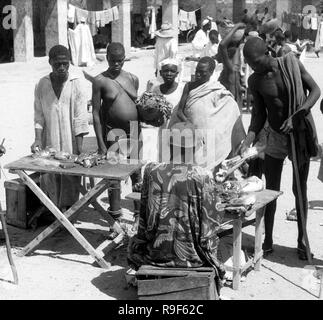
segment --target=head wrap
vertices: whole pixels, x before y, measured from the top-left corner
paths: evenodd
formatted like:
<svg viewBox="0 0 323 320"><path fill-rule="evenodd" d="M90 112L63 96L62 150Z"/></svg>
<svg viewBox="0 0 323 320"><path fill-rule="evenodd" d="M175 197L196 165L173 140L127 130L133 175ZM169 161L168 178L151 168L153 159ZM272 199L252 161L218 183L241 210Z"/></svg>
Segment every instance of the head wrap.
<svg viewBox="0 0 323 320"><path fill-rule="evenodd" d="M202 27L208 24L210 21L209 19L204 19L202 22Z"/></svg>
<svg viewBox="0 0 323 320"><path fill-rule="evenodd" d="M70 59L70 53L68 49L65 46L61 45L57 45L53 47L52 47L49 52L49 59L53 59L57 57L58 56L64 56L68 59Z"/></svg>
<svg viewBox="0 0 323 320"><path fill-rule="evenodd" d="M178 67L179 67L179 63L178 60L170 58L169 58L162 60L160 63L160 70L163 66L168 65L174 65Z"/></svg>

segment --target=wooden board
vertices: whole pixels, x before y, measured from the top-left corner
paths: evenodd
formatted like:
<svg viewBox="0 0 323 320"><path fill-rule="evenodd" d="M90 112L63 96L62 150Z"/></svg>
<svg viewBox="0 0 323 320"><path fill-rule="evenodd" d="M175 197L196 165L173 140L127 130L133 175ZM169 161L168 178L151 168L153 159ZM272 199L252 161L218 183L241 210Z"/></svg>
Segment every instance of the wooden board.
<svg viewBox="0 0 323 320"><path fill-rule="evenodd" d="M84 176L96 178L103 178L111 180L123 180L127 179L130 175L139 169L144 165L144 162L140 162L137 164L128 164L126 160L117 164L106 163L90 168L86 168L76 163L74 168L64 169L56 166L35 164L35 159L30 156L27 156L6 165L4 169L13 170L21 170L37 172L44 173L51 173L69 175L80 176ZM59 160L53 160L53 163L57 162Z"/></svg>
<svg viewBox="0 0 323 320"><path fill-rule="evenodd" d="M259 192L249 193L251 195L255 195L256 199L256 201L252 208L244 214L225 213L225 218L232 219L237 219L242 217L243 216L248 218L249 217L255 213L255 212L264 207L271 202L275 200L281 195L283 194L283 192L270 190L265 189Z"/></svg>

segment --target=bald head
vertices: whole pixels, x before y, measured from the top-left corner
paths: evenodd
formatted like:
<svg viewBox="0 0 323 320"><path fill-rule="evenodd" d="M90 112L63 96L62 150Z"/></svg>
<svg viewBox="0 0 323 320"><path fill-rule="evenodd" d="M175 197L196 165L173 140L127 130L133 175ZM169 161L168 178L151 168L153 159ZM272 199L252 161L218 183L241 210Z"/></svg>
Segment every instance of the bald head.
<svg viewBox="0 0 323 320"><path fill-rule="evenodd" d="M257 37L251 37L253 38L249 38L244 47L243 52L246 61L253 70L258 73L263 73L267 71L265 70L268 70L270 63L270 58L268 54L268 51L266 43L261 38Z"/></svg>
<svg viewBox="0 0 323 320"><path fill-rule="evenodd" d="M120 56L124 57L125 55L125 51L124 47L121 43L117 42L111 42L107 47L107 55L116 56L120 57Z"/></svg>
<svg viewBox="0 0 323 320"><path fill-rule="evenodd" d="M253 37L248 39L244 46L243 53L245 57L246 58L250 58L256 55L258 56L265 55L267 51L267 47L265 42L261 38L257 37Z"/></svg>

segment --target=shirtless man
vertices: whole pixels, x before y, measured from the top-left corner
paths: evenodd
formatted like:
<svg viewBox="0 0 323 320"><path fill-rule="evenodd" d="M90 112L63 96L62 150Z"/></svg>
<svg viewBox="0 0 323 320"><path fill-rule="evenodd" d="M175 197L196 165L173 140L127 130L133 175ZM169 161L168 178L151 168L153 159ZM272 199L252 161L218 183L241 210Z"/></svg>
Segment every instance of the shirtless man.
<svg viewBox="0 0 323 320"><path fill-rule="evenodd" d="M114 138L109 132L114 129L120 129L124 131L128 138L134 135L139 138L140 134L140 127L134 125L134 129L138 128L138 132L131 132L130 121L138 121L138 116L135 101L137 98L137 93L139 86L138 78L134 75L122 69L125 59L125 51L123 45L115 42L107 46L107 59L109 67L106 71L94 78L92 86L93 122L98 144L98 150L99 154L106 154L109 148L115 143ZM139 170L131 176L133 187L141 181L141 174ZM110 203L110 211L119 211L119 204L116 204L116 207ZM141 149L139 145L138 151Z"/></svg>
<svg viewBox="0 0 323 320"><path fill-rule="evenodd" d="M251 38L246 43L244 49L244 54L246 61L254 71L249 80L249 87L254 98L254 106L248 134L242 146L241 150L242 154L251 144L264 125L267 119L269 124L269 132L265 154L265 166L266 188L273 190L280 190L280 186L281 176L284 160L289 153L289 139L288 135L292 129L292 121L287 119L289 112L289 92L287 92L282 76L282 72L277 59L270 56L267 49L266 44L261 38ZM320 89L301 63L297 59L302 80L304 86L309 92L303 104L299 109L298 116L303 117L307 114L317 101L320 95ZM273 238L272 239L275 212L276 208L276 201L266 206L265 219L265 238L263 246L264 254L268 254L272 252ZM299 259L306 260L305 245L300 217L299 203L297 200L297 192L296 188L295 177L293 177L293 191L296 201L298 228L298 248ZM305 222L307 215L307 181L310 161L309 160L299 167L299 172L303 197L303 205L305 213Z"/></svg>

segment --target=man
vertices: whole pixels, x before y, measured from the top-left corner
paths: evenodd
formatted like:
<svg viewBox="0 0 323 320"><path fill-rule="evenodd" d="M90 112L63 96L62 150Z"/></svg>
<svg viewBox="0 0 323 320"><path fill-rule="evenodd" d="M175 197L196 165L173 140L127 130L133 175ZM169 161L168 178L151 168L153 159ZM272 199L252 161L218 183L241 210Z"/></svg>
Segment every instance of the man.
<svg viewBox="0 0 323 320"><path fill-rule="evenodd" d="M219 62L223 62L223 69L221 73L219 78L219 82L228 90L232 93L239 106L240 110L242 110L243 103L241 87L241 51L239 47L244 37L244 30L246 26L244 23L237 23L223 39L220 43L218 48L219 52Z"/></svg>
<svg viewBox="0 0 323 320"><path fill-rule="evenodd" d="M247 25L251 22L251 18L248 13L248 9L244 9L243 11L243 15L241 21L242 22Z"/></svg>
<svg viewBox="0 0 323 320"><path fill-rule="evenodd" d="M124 47L121 43L113 42L107 46L107 59L109 67L108 69L93 79L92 92L93 116L93 121L95 132L97 138L98 150L99 154L105 155L116 141L120 138L120 132L118 133L119 128L126 134L127 138L134 137L138 140L141 132L138 120L138 115L135 102L137 98L137 93L139 86L138 78L134 75L126 71L122 70L125 59L125 51ZM139 170L131 176L133 187L141 181L141 174ZM136 157L139 159L139 155L140 145L138 145ZM133 127L134 132L131 132L131 122L133 122Z"/></svg>
<svg viewBox="0 0 323 320"><path fill-rule="evenodd" d="M204 142L202 154L197 153L198 163L206 167L211 170L216 170L216 167L231 154L235 153L242 140L244 139L245 135L240 113L238 106L231 93L227 90L218 81L212 81L211 77L215 68L215 60L209 57L204 57L199 60L196 70L194 82L190 82L185 86L181 100L178 106L177 117L183 122L187 122L192 123L195 127L204 131ZM170 128L173 124L171 119Z"/></svg>
<svg viewBox="0 0 323 320"><path fill-rule="evenodd" d="M265 173L267 189L280 191L281 174L284 160L288 155L291 160L290 139L288 134L292 131L297 143L297 151L298 168L301 184L301 190L303 198L303 203L298 202L295 174L293 178L293 191L296 201L298 228L298 253L300 259L306 260L304 234L300 217L300 206L303 206L305 213L305 222L307 215L307 181L311 156L315 153L315 129L307 116L320 95L320 89L305 68L293 54L289 54L281 58L274 58L268 55L266 44L261 38L250 38L244 46L244 54L246 61L254 71L249 80L249 86L254 98L254 106L248 134L241 148L242 154L247 149L264 126L267 119L269 124L268 130L267 145L265 152ZM265 221L265 238L263 246L264 254L273 253L273 230L276 201L266 206ZM304 89L308 90L308 96L304 94Z"/></svg>
<svg viewBox="0 0 323 320"><path fill-rule="evenodd" d="M217 251L219 240L217 234L222 218L222 213L216 210L216 204L218 199L212 173L196 165L194 159L195 150L202 146L202 138L191 124L179 123L172 129L171 142L171 158L170 163L149 163L145 170L142 190L138 232L129 244L128 253L128 261L133 268L137 269L144 264L149 264L162 267L193 268L208 266L214 267L217 275L216 279L219 291L219 284L225 272L217 257Z"/></svg>
<svg viewBox="0 0 323 320"><path fill-rule="evenodd" d="M61 45L55 45L49 52L49 62L52 68L52 72L41 79L36 86L35 90L34 113L35 135L35 141L31 147L32 152L49 147L53 148L57 151L66 152L70 154L78 154L82 153L83 136L88 134L87 101L85 94L83 79L69 73L70 59L69 49ZM77 201L79 196L79 188L80 178L78 177L50 174L45 174L41 176L40 186L43 190L58 207L63 210L67 209Z"/></svg>

